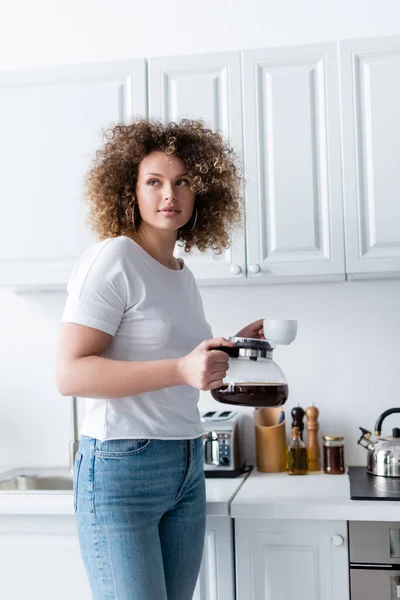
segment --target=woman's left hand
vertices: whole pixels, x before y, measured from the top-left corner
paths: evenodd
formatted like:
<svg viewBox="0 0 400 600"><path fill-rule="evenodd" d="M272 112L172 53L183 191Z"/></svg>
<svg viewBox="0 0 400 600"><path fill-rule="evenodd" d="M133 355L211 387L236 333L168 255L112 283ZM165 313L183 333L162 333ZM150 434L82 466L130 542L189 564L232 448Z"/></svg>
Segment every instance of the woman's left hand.
<svg viewBox="0 0 400 600"><path fill-rule="evenodd" d="M250 338L257 339L265 339L263 327L263 319L260 319L246 326L237 333L236 337Z"/></svg>

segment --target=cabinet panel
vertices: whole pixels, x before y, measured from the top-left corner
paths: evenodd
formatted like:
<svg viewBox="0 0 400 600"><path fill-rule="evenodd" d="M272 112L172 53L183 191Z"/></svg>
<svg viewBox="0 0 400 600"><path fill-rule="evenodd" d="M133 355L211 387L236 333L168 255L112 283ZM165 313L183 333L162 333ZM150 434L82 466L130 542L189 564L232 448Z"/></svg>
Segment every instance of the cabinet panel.
<svg viewBox="0 0 400 600"><path fill-rule="evenodd" d="M0 519L1 596L10 600L23 600L30 598L45 600L70 600L75 597L81 600L90 600L92 596L82 560L77 535L75 516L10 516L2 515ZM234 600L233 546L230 517L212 517L207 517L207 526L203 559L197 585L194 596L194 600Z"/></svg>
<svg viewBox="0 0 400 600"><path fill-rule="evenodd" d="M235 600L234 583L233 550L233 544L230 517L207 517L207 526L203 558L200 572L194 595L192 600Z"/></svg>
<svg viewBox="0 0 400 600"><path fill-rule="evenodd" d="M254 541L254 570L264 572L265 592L265 598L271 600L289 598L293 593L293 582L301 583L302 593L309 600L320 600L320 587L318 563L319 562L318 541L307 544L298 543L298 540L293 540L293 536L287 535L281 536L276 534L270 536L267 544L261 539ZM286 572L291 578L283 577L282 567L284 563ZM303 577L306 572L307 578Z"/></svg>
<svg viewBox="0 0 400 600"><path fill-rule="evenodd" d="M275 281L281 277L294 280L325 276L329 279L344 279L343 223L337 51L335 43L326 44L278 49L247 51L243 53L244 67L244 136L246 169L247 245L249 277Z"/></svg>
<svg viewBox="0 0 400 600"><path fill-rule="evenodd" d="M94 65L33 70L0 74L0 162L5 165L0 182L0 196L6 208L7 222L0 240L0 285L39 287L64 287L74 265L84 250L96 241L85 225L85 206L83 201L84 177L101 139L100 130L117 121L146 114L145 63L143 60Z"/></svg>
<svg viewBox="0 0 400 600"><path fill-rule="evenodd" d="M371 275L400 275L400 204L399 200L400 178L398 159L400 152L400 116L398 108L400 103L400 36L349 41L341 43L343 135L343 158L345 187L346 249L347 271L353 277Z"/></svg>
<svg viewBox="0 0 400 600"><path fill-rule="evenodd" d="M273 521L254 519L235 519L236 567L237 597L249 600L286 600L293 596L300 600L349 600L347 532L346 522L280 521Z"/></svg>
<svg viewBox="0 0 400 600"><path fill-rule="evenodd" d="M209 600L218 598L217 584L216 575L217 575L216 568L216 558L217 542L215 530L206 531L203 559L199 576L194 596L194 600Z"/></svg>
<svg viewBox="0 0 400 600"><path fill-rule="evenodd" d="M149 108L150 116L161 119L165 122L182 120L182 118L201 119L214 131L219 130L230 142L238 153L242 155L242 117L240 52L224 52L223 53L152 59L149 64ZM233 234L231 248L219 255L209 251L203 254L194 249L189 255L177 247L175 254L183 257L196 276L197 280L204 284L215 283L215 279L228 282L242 279L246 274L244 232L239 230Z"/></svg>
<svg viewBox="0 0 400 600"><path fill-rule="evenodd" d="M12 600L22 600L28 598L46 600L70 600L75 597L81 600L91 600L92 596L81 559L75 523L75 519L68 517L14 517L2 516L0 520L0 553L2 597Z"/></svg>

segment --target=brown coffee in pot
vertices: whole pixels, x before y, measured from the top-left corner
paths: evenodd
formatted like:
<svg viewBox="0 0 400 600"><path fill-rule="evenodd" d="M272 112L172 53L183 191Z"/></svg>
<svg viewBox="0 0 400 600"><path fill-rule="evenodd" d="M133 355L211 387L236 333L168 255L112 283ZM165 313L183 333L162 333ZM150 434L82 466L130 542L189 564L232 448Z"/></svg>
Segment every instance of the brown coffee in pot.
<svg viewBox="0 0 400 600"><path fill-rule="evenodd" d="M217 401L228 404L256 407L278 407L283 405L287 401L288 395L288 385L280 383L271 383L267 384L263 383L237 383L235 384L225 385L217 389L211 390L211 394Z"/></svg>

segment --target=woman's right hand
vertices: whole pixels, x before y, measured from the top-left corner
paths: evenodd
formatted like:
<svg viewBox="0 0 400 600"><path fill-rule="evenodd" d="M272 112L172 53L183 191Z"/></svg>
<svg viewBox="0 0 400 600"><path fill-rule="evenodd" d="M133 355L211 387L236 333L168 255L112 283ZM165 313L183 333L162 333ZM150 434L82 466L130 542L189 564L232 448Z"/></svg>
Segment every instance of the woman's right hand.
<svg viewBox="0 0 400 600"><path fill-rule="evenodd" d="M211 390L221 387L229 366L229 357L227 353L217 349L221 346L227 346L234 347L235 344L224 338L220 337L204 341L189 354L178 360L178 371L182 384L186 384L203 391Z"/></svg>

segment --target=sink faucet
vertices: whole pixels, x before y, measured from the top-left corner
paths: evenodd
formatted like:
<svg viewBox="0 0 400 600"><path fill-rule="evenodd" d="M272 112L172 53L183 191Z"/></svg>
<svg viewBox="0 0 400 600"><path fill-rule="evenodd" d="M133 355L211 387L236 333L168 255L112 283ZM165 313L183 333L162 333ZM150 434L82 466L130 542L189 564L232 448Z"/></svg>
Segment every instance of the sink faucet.
<svg viewBox="0 0 400 600"><path fill-rule="evenodd" d="M73 473L74 464L76 452L78 451L79 445L78 417L77 406L77 397L73 396L72 399L72 424L73 438L70 442L69 467L70 473Z"/></svg>

